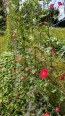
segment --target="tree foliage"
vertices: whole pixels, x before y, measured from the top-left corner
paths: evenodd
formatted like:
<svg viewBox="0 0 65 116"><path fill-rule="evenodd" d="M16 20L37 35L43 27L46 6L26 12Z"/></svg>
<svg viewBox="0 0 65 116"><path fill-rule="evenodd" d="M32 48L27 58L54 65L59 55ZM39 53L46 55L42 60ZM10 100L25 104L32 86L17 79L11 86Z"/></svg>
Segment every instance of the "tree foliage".
<svg viewBox="0 0 65 116"><path fill-rule="evenodd" d="M0 0L0 29L5 29L6 21L6 11L3 0Z"/></svg>

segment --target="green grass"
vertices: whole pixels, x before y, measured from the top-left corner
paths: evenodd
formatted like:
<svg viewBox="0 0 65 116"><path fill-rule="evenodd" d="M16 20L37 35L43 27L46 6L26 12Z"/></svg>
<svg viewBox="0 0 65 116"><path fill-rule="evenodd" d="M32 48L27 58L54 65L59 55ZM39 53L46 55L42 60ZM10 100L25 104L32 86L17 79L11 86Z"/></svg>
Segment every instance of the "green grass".
<svg viewBox="0 0 65 116"><path fill-rule="evenodd" d="M56 28L50 27L50 35L57 37L59 39L65 38L65 28Z"/></svg>
<svg viewBox="0 0 65 116"><path fill-rule="evenodd" d="M7 51L8 47L7 46L7 41L5 37L5 35L0 35L0 53L5 52L3 51Z"/></svg>

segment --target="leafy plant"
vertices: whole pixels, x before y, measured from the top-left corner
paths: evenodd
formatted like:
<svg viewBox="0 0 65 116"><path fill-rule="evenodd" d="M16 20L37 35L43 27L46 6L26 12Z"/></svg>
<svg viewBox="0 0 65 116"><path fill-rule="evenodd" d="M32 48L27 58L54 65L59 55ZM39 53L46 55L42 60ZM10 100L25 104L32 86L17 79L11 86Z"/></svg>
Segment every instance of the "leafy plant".
<svg viewBox="0 0 65 116"><path fill-rule="evenodd" d="M39 6L36 2L28 1L24 3L22 9L19 9L19 2L15 0L14 1L12 0L9 7L10 11L8 16L9 16L8 38L10 39L9 43L9 51L7 52L2 53L0 57L0 80L1 78L0 85L0 111L0 115L2 115L7 116L5 115L16 116L20 115L23 116L31 116L29 115L38 116L43 116L47 115L56 116L61 116L65 114L65 110L63 113L62 111L65 107L65 93L64 89L65 83L64 84L65 74L65 63L64 58L62 58L60 54L61 47L61 43L60 41L58 45L58 40L57 38L50 35L49 30L50 27L45 25L41 27L39 24L39 19L37 19L36 24L37 25L33 25L33 21L34 17L38 17L38 15L36 11ZM59 47L60 45L60 49L59 51Z"/></svg>

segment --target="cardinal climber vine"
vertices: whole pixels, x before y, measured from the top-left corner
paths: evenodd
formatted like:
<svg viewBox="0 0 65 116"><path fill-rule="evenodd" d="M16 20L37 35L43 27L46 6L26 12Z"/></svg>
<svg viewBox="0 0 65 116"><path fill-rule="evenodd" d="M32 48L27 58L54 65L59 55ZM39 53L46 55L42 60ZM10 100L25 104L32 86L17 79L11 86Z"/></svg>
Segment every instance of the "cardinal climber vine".
<svg viewBox="0 0 65 116"><path fill-rule="evenodd" d="M53 12L55 12L55 8L54 4L52 4L48 6L48 10L44 9L41 8L38 0L33 0L27 1L23 3L22 4L17 1L19 0L11 0L9 3L8 24L9 24L7 28L8 34L6 37L9 38L8 44L9 48L9 51L7 51L1 54L0 59L0 109L0 115L5 116L61 116L65 114L65 87L65 57L60 55L62 49L61 44L59 39L51 35L49 15L54 16ZM46 16L47 15L49 19L48 20L42 20L41 22L41 17L45 15ZM64 4L59 1L57 5L58 5L58 8Z"/></svg>

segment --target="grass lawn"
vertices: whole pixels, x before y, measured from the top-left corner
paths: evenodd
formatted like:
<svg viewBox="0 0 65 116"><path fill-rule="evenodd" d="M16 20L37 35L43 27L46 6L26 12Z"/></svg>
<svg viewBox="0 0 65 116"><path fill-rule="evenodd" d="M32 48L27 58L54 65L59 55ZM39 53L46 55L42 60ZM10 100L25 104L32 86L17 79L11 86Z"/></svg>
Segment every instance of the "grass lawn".
<svg viewBox="0 0 65 116"><path fill-rule="evenodd" d="M7 50L7 43L6 39L4 35L0 35L0 53L2 53L2 52Z"/></svg>
<svg viewBox="0 0 65 116"><path fill-rule="evenodd" d="M52 28L51 26L50 30L50 34L53 36L57 37L59 39L65 38L65 28Z"/></svg>

